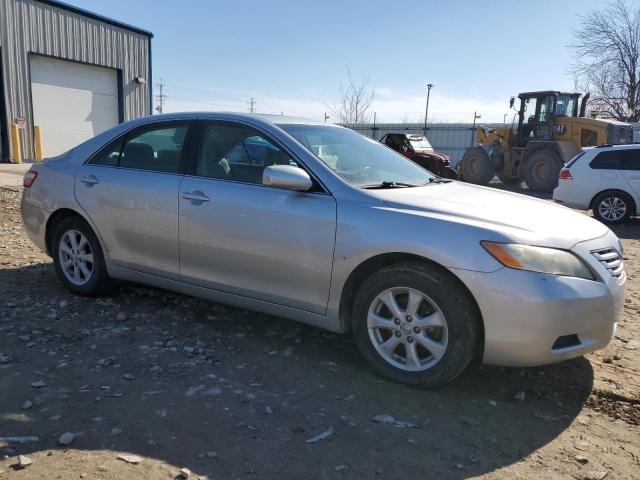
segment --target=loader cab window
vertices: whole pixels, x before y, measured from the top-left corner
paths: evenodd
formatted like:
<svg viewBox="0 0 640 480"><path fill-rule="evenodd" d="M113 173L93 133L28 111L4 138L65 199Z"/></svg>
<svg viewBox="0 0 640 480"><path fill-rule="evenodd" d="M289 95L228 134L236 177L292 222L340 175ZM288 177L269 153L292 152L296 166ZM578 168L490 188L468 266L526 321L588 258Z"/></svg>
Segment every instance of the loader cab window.
<svg viewBox="0 0 640 480"><path fill-rule="evenodd" d="M533 96L523 99L521 109L521 120L518 138L518 146L524 146L530 140L547 140L551 139L552 133L552 124L555 101L555 94L544 96Z"/></svg>
<svg viewBox="0 0 640 480"><path fill-rule="evenodd" d="M536 120L537 98L528 98L524 100L523 111L523 124L535 123Z"/></svg>
<svg viewBox="0 0 640 480"><path fill-rule="evenodd" d="M537 122L550 122L554 106L554 102L555 96L551 95L541 99L540 106L537 117Z"/></svg>
<svg viewBox="0 0 640 480"><path fill-rule="evenodd" d="M575 117L577 114L577 97L569 95L559 95L556 99L556 103L554 111L554 115L556 116Z"/></svg>

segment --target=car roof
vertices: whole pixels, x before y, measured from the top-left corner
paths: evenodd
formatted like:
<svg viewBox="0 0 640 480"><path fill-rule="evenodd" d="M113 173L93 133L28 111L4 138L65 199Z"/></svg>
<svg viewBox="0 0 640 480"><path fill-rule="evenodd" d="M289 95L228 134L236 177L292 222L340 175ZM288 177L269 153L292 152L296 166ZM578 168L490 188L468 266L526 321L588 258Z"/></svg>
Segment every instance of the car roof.
<svg viewBox="0 0 640 480"><path fill-rule="evenodd" d="M191 119L221 119L245 121L249 120L255 123L266 123L274 125L289 124L326 125L332 126L334 124L326 124L323 122L306 118L280 115L270 114L255 114L238 112L218 111L197 111L193 112L181 112L153 115L135 119L127 123L140 124L168 120Z"/></svg>
<svg viewBox="0 0 640 480"><path fill-rule="evenodd" d="M589 147L596 151L604 150L623 149L640 149L640 142L632 142L634 143L622 144L613 145L611 144L606 144L593 147Z"/></svg>

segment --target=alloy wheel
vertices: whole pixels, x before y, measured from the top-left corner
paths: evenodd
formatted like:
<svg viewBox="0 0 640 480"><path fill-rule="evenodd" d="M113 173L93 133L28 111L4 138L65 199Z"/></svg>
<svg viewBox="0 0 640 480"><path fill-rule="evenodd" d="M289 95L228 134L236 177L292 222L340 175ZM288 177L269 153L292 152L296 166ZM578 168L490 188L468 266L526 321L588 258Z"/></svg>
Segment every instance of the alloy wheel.
<svg viewBox="0 0 640 480"><path fill-rule="evenodd" d="M609 221L618 221L622 219L625 215L627 210L627 206L625 201L618 197L613 196L605 198L599 203L598 207L598 211L602 218Z"/></svg>
<svg viewBox="0 0 640 480"><path fill-rule="evenodd" d="M89 281L93 273L94 261L93 253L88 240L84 234L76 230L68 230L61 236L58 248L58 254L61 267L66 278L75 285L83 285Z"/></svg>
<svg viewBox="0 0 640 480"><path fill-rule="evenodd" d="M385 290L375 297L370 306L367 317L367 326L370 340L378 353L386 362L402 370L415 372L430 369L440 361L444 355L448 345L448 331L446 319L441 310L431 298L418 290L406 287L398 287Z"/></svg>

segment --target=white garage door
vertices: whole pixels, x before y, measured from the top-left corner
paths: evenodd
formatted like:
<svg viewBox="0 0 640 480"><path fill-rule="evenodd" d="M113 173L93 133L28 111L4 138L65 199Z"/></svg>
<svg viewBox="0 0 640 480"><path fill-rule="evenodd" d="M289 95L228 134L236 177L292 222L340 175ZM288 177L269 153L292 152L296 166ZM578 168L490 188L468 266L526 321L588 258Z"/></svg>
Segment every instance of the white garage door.
<svg viewBox="0 0 640 480"><path fill-rule="evenodd" d="M32 56L30 60L33 114L35 126L40 126L42 133L43 155L49 157L62 153L90 138L118 124L118 91L116 70L37 56Z"/></svg>

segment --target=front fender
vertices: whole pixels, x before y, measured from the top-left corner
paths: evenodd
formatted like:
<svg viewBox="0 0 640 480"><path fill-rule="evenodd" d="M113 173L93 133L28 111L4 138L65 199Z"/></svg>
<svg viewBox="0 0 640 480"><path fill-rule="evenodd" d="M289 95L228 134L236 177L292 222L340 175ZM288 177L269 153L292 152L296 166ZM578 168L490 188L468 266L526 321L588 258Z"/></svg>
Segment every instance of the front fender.
<svg viewBox="0 0 640 480"><path fill-rule="evenodd" d="M405 212L384 206L373 208L369 206L348 205L339 208L331 288L326 315L337 318L343 288L350 274L365 261L382 254L397 253L414 255L438 264L448 269L457 269L484 272L493 272L503 267L481 247L480 241L495 238L496 233L483 228L455 223L443 218L435 218L422 216L413 212Z"/></svg>

